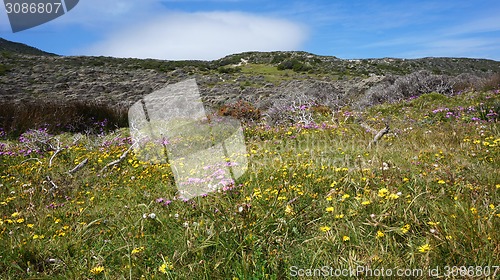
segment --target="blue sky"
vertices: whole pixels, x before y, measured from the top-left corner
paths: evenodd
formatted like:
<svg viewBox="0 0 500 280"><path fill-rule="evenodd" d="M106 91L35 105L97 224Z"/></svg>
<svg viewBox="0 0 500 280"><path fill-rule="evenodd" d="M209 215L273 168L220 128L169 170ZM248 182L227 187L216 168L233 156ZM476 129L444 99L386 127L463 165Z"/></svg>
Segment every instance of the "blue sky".
<svg viewBox="0 0 500 280"><path fill-rule="evenodd" d="M81 0L79 4L65 15L43 25L17 33L12 33L4 7L0 6L0 37L34 46L43 50L64 55L96 55L180 60L185 59L213 60L229 54L247 51L299 50L321 55L331 55L343 58L369 58L392 57L404 58L435 57L470 57L500 60L500 0L413 1L377 0L341 1L323 0L294 1L234 0Z"/></svg>

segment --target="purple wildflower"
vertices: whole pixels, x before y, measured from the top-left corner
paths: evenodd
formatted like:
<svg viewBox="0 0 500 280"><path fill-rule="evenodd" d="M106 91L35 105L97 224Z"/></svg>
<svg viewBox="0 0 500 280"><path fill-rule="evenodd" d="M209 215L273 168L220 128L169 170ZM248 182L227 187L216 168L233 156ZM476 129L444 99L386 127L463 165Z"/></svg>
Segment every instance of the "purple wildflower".
<svg viewBox="0 0 500 280"><path fill-rule="evenodd" d="M173 202L170 200L165 200L163 204L162 205L166 207L167 206Z"/></svg>

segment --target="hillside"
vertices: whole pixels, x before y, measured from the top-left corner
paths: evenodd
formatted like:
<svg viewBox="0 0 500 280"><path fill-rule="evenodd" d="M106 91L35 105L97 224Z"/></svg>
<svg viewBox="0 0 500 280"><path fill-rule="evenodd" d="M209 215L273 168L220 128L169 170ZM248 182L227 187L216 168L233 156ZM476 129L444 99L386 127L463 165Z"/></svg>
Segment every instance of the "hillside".
<svg viewBox="0 0 500 280"><path fill-rule="evenodd" d="M500 81L497 61L451 58L348 60L296 52L240 53L215 61L170 61L84 57L60 57L5 53L0 56L4 71L0 76L0 279L282 279L330 277L365 279L398 278L423 279L498 279L500 266ZM137 143L126 126L128 105L154 90L189 77L198 79L206 106L214 110L205 123L174 121L179 133L167 138L150 124L141 149L134 149ZM242 135L220 128L232 127L220 115L240 118ZM179 194L194 184L204 189L196 196L185 200ZM154 130L163 137L158 142ZM152 150L155 157L144 157Z"/></svg>
<svg viewBox="0 0 500 280"><path fill-rule="evenodd" d="M9 41L2 38L0 38L0 53L10 53L8 52L20 54L35 55L40 55L55 56L56 54L46 52L36 48L29 46L25 44Z"/></svg>
<svg viewBox="0 0 500 280"><path fill-rule="evenodd" d="M375 59L341 59L331 56L319 56L303 52L250 52L232 55L213 61L168 61L148 59L125 59L105 57L71 57L51 56L27 46L2 40L4 48L10 51L0 53L0 103L5 108L19 104L31 104L31 111L48 103L63 108L74 103L92 103L117 109L125 118L126 110L143 96L170 83L174 83L192 77L196 78L206 107L216 109L225 104L234 104L241 100L247 102L265 114L274 107L275 111L297 98L311 105L325 105L334 111L344 106L365 107L389 101L395 101L433 91L448 95L472 87L482 87L485 78L500 72L500 62L482 59L448 58L398 59L393 58ZM12 122L8 112L16 111L5 109L0 119L0 125L10 126Z"/></svg>

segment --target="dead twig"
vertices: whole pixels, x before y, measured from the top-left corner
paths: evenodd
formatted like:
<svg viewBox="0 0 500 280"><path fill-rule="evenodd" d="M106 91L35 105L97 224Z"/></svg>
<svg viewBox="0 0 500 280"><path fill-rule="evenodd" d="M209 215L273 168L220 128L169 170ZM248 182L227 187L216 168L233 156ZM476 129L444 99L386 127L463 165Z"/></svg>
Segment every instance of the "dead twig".
<svg viewBox="0 0 500 280"><path fill-rule="evenodd" d="M382 129L378 131L374 129L360 119L357 120L357 121L361 127L365 129L366 131L371 133L375 135L372 141L369 143L368 148L370 148L379 141L382 137L388 133L389 133L390 129L389 123L386 119L385 123L385 127Z"/></svg>
<svg viewBox="0 0 500 280"><path fill-rule="evenodd" d="M63 150L65 149L63 148L61 148L59 139L57 138L56 137L57 142L57 146L55 147L54 148L51 144L51 146L55 151L54 153L49 160L49 169L52 165L52 162L56 155Z"/></svg>
<svg viewBox="0 0 500 280"><path fill-rule="evenodd" d="M19 163L22 164L26 162L31 160L35 160L40 163L43 163L37 158L29 158L25 160L24 160L21 162Z"/></svg>
<svg viewBox="0 0 500 280"><path fill-rule="evenodd" d="M128 154L132 149L134 145L132 145L116 160L109 163L101 169L99 173L100 173L104 172L107 168L111 167L120 163L126 158Z"/></svg>
<svg viewBox="0 0 500 280"><path fill-rule="evenodd" d="M80 169L85 165L88 163L88 158L85 159L72 169L67 172L70 174L74 173Z"/></svg>
<svg viewBox="0 0 500 280"><path fill-rule="evenodd" d="M53 186L49 189L50 190L47 192L52 192L56 189L58 189L58 186L54 183L50 177L50 176L47 175L46 177L48 182Z"/></svg>
<svg viewBox="0 0 500 280"><path fill-rule="evenodd" d="M389 125L390 124L386 123L386 126L376 134L373 140L369 143L368 148L371 148L371 146L377 143L385 134L389 133L390 129Z"/></svg>
<svg viewBox="0 0 500 280"><path fill-rule="evenodd" d="M64 149L59 149L57 150L56 150L49 160L49 167L53 166L52 165L52 162L56 155Z"/></svg>

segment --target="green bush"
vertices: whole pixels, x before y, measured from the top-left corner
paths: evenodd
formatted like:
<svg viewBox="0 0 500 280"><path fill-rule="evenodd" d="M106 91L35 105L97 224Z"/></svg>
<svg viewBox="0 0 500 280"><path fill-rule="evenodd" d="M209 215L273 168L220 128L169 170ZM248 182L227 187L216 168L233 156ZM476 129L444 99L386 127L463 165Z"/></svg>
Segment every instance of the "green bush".
<svg viewBox="0 0 500 280"><path fill-rule="evenodd" d="M9 71L9 67L3 64L0 64L0 76L3 75L4 75Z"/></svg>
<svg viewBox="0 0 500 280"><path fill-rule="evenodd" d="M238 73L242 71L241 67L220 67L216 70L220 73L223 74L227 74Z"/></svg>
<svg viewBox="0 0 500 280"><path fill-rule="evenodd" d="M286 60L281 63L277 66L278 70L285 70L290 69L296 72L305 72L311 70L312 68L304 63L296 59L292 59L290 60Z"/></svg>

